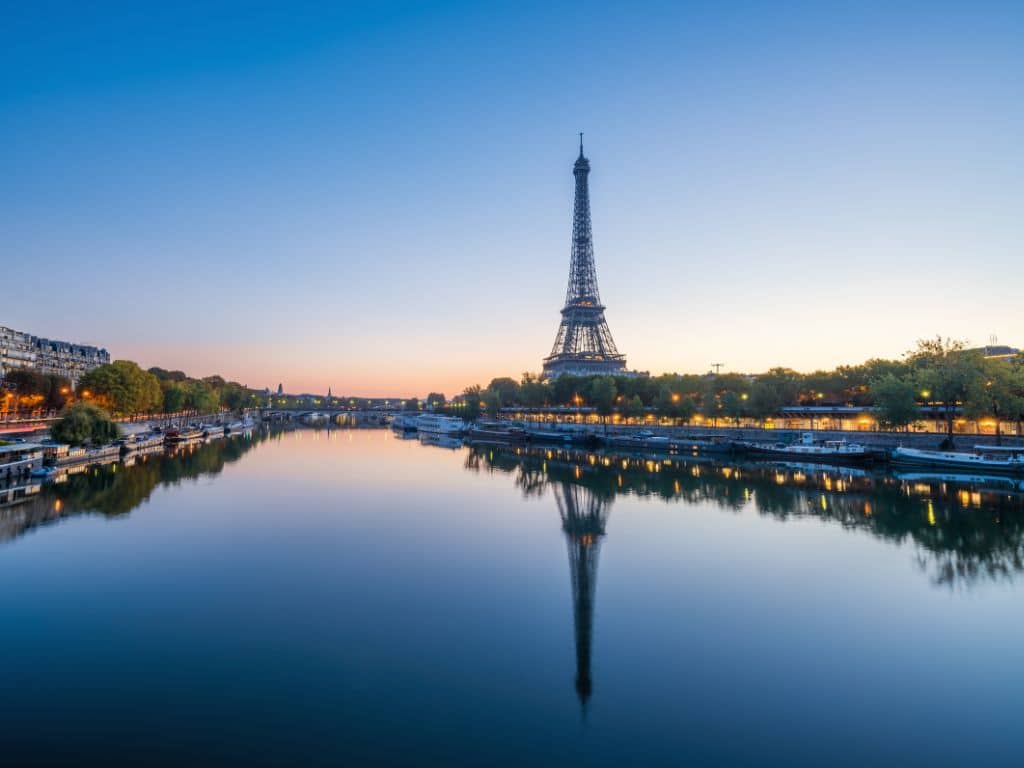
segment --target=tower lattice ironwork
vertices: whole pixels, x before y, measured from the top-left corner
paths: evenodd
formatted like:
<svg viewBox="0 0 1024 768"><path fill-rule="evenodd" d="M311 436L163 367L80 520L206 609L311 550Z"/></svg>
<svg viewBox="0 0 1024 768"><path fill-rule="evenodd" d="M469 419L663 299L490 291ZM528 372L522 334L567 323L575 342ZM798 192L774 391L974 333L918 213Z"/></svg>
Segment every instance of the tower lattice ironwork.
<svg viewBox="0 0 1024 768"><path fill-rule="evenodd" d="M619 373L625 370L625 356L619 353L607 324L599 295L594 258L588 184L590 165L583 153L582 133L580 135L580 154L574 165L575 193L570 271L565 305L561 311L562 318L551 353L544 361L543 369L546 376L554 378L564 374L582 375Z"/></svg>
<svg viewBox="0 0 1024 768"><path fill-rule="evenodd" d="M573 601L577 672L575 686L581 704L585 707L592 691L590 671L594 608L599 551L610 509L610 501L587 487L568 482L563 482L553 488L568 546Z"/></svg>

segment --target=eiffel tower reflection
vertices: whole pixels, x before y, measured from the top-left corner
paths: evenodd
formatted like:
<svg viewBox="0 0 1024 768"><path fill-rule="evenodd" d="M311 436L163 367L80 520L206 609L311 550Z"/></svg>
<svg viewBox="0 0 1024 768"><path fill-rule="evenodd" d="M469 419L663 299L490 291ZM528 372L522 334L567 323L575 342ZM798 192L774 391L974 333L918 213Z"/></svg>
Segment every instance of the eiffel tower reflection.
<svg viewBox="0 0 1024 768"><path fill-rule="evenodd" d="M612 496L604 497L588 487L566 481L552 482L552 487L561 518L568 548L573 604L576 656L576 673L575 688L584 711L593 690L590 672L595 594L599 553L610 509Z"/></svg>

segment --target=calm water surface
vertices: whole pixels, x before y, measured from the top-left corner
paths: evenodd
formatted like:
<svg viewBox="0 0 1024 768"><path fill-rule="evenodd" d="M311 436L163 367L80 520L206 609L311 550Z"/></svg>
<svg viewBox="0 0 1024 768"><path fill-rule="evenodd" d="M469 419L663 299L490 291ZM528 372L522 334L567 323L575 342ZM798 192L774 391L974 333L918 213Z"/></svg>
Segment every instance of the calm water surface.
<svg viewBox="0 0 1024 768"><path fill-rule="evenodd" d="M0 509L0 654L4 660L0 720L4 764L263 765L1019 765L1019 708L1024 690L1024 614L1019 583L1024 561L1024 513L1017 488L916 477L896 479L794 466L735 466L547 450L426 446L379 430L297 431L210 444L173 456L90 472L45 488L33 501Z"/></svg>

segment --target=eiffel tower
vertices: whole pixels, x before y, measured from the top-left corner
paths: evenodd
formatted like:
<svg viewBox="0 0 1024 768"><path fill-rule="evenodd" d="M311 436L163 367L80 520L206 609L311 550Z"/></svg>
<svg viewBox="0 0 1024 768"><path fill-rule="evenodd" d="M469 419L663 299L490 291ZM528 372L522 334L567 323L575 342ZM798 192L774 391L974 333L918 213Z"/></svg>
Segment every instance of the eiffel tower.
<svg viewBox="0 0 1024 768"><path fill-rule="evenodd" d="M564 481L559 485L554 485L553 489L567 541L573 599L577 673L575 683L577 694L584 712L592 691L590 672L594 605L599 551L610 509L610 501L584 486Z"/></svg>
<svg viewBox="0 0 1024 768"><path fill-rule="evenodd" d="M575 195L570 271L565 305L561 311L562 318L551 353L543 362L544 376L555 379L563 374L584 375L624 373L626 364L625 356L618 352L604 316L604 309L599 296L594 259L588 185L589 162L583 153L582 132L580 138L580 154L574 165Z"/></svg>

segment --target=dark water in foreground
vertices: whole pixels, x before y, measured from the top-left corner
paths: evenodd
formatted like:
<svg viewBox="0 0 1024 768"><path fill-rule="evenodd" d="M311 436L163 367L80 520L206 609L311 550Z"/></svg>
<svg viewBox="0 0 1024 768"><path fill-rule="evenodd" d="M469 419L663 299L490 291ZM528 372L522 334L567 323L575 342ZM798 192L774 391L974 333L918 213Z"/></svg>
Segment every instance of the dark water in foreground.
<svg viewBox="0 0 1024 768"><path fill-rule="evenodd" d="M180 454L75 476L21 505L0 508L0 595L0 744L4 764L207 765L1019 765L1019 708L1024 692L1024 625L1020 587L1024 558L1024 505L1009 482L957 484L929 477L888 478L841 470L612 458L581 452L425 446L382 431L301 431L208 444Z"/></svg>

